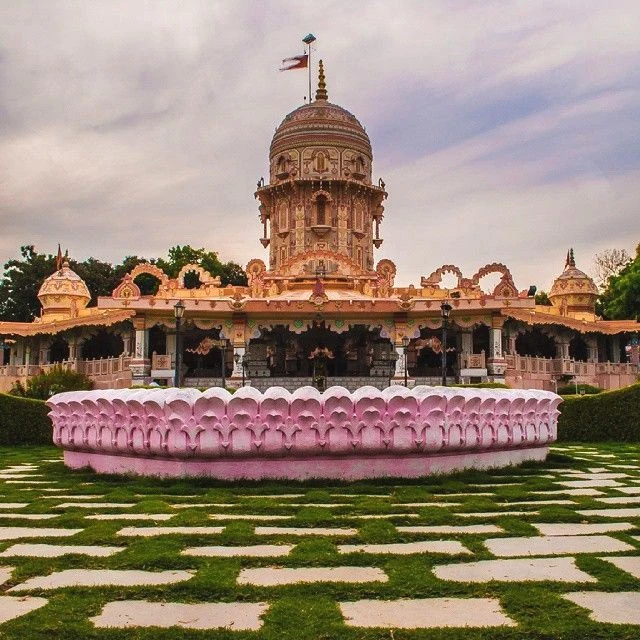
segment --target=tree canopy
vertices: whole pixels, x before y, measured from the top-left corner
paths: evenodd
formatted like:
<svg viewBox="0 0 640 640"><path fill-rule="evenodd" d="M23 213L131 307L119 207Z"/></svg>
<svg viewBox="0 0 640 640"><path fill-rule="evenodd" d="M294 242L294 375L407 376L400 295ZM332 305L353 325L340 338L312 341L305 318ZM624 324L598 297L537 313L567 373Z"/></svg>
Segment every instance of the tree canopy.
<svg viewBox="0 0 640 640"><path fill-rule="evenodd" d="M640 317L640 244L637 245L635 258L622 268L617 275L610 276L606 288L601 297L600 302L602 311L607 319L632 319Z"/></svg>
<svg viewBox="0 0 640 640"><path fill-rule="evenodd" d="M221 262L216 252L179 245L169 249L167 257L147 259L136 256L128 256L115 265L92 258L82 261L69 260L70 267L85 281L92 295L89 306L96 306L98 297L110 295L124 276L132 270L135 265L141 262L149 262L158 266L170 277L175 278L182 267L188 264L197 264L214 276L220 276L222 285L244 286L248 283L243 268L235 262ZM56 256L37 252L33 244L20 247L20 258L9 260L4 266L4 273L0 283L0 320L6 321L29 322L40 315L41 308L37 294L44 280L54 272L56 267ZM144 274L135 279L144 296L157 292L157 282L154 277ZM198 286L198 274L190 273L185 278L185 285L189 288Z"/></svg>

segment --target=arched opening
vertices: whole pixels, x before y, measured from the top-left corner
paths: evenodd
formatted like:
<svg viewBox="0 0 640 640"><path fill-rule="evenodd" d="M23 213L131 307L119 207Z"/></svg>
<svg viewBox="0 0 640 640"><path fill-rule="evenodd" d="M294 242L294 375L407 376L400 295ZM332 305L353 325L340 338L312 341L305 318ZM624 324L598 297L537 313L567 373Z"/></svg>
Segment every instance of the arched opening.
<svg viewBox="0 0 640 640"><path fill-rule="evenodd" d="M160 279L153 275L148 273L141 273L134 278L134 282L139 288L142 296L156 295L159 289L161 283Z"/></svg>
<svg viewBox="0 0 640 640"><path fill-rule="evenodd" d="M326 225L326 217L327 197L321 195L316 198L316 221L317 225Z"/></svg>
<svg viewBox="0 0 640 640"><path fill-rule="evenodd" d="M410 342L407 354L408 374L413 377L440 377L442 370L443 347L442 340L442 329L435 329L421 328L420 337ZM455 336L451 326L447 330L447 348L445 356L446 360L447 376L456 376L457 350L455 346Z"/></svg>
<svg viewBox="0 0 640 640"><path fill-rule="evenodd" d="M315 160L315 167L316 171L321 172L326 171L326 163L325 154L321 151L316 154Z"/></svg>
<svg viewBox="0 0 640 640"><path fill-rule="evenodd" d="M354 229L361 232L364 228L364 210L362 204L358 203L355 207L354 218Z"/></svg>
<svg viewBox="0 0 640 640"><path fill-rule="evenodd" d="M105 329L100 329L93 335L85 340L82 346L82 358L86 360L115 357L120 356L124 350L124 343L122 337L114 333L106 331Z"/></svg>
<svg viewBox="0 0 640 640"><path fill-rule="evenodd" d="M200 275L196 270L191 270L183 273L183 283L185 289L199 289L202 285Z"/></svg>
<svg viewBox="0 0 640 640"><path fill-rule="evenodd" d="M556 343L551 337L543 333L538 329L534 328L518 335L516 339L516 351L518 355L532 356L537 357L552 358L556 358Z"/></svg>
<svg viewBox="0 0 640 640"><path fill-rule="evenodd" d="M60 336L56 335L50 345L49 360L50 363L57 363L65 361L69 359L69 346L67 341Z"/></svg>
<svg viewBox="0 0 640 640"><path fill-rule="evenodd" d="M490 337L489 326L481 324L473 328L472 337L473 353L481 353L483 350L485 354L491 354L490 343Z"/></svg>
<svg viewBox="0 0 640 640"><path fill-rule="evenodd" d="M587 345L585 341L581 336L577 335L570 341L569 346L569 354L570 358L577 361L587 362L589 354L589 350Z"/></svg>
<svg viewBox="0 0 640 640"><path fill-rule="evenodd" d="M183 363L187 368L186 376L201 378L222 378L222 364L224 359L225 377L229 377L233 369L233 349L228 340L220 337L221 330L217 328L207 329L200 329L194 326L190 326L185 329L183 340Z"/></svg>

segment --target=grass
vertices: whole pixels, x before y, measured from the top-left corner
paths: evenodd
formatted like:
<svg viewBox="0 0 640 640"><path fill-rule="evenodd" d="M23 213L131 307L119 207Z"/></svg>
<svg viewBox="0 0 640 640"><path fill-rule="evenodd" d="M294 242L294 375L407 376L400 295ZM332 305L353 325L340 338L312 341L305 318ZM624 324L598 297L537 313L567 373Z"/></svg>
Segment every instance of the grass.
<svg viewBox="0 0 640 640"><path fill-rule="evenodd" d="M547 461L489 472L471 472L413 480L392 479L344 484L329 482L257 482L227 483L208 480L176 480L107 476L68 471L61 462L44 462L61 456L58 450L48 447L1 448L2 468L26 462L37 465L42 476L30 479L51 481L53 485L14 485L0 479L0 502L28 502L22 513L62 513L58 518L42 521L1 519L0 526L63 527L83 529L72 538L0 541L0 552L18 542L122 546L126 550L105 559L71 555L60 558L5 558L1 564L15 568L3 591L32 577L72 568L141 569L151 571L186 569L194 571L194 577L186 582L159 587L68 588L51 591L32 591L29 595L47 598L49 604L27 615L0 625L0 639L31 640L71 639L130 640L198 639L393 640L443 639L452 640L638 640L640 626L593 623L587 611L560 597L570 591L640 591L640 581L600 558L603 554L577 554L575 564L598 580L584 584L511 582L461 583L438 580L431 570L435 565L493 559L483 542L488 537L538 535L533 522L606 522L612 519L578 515L580 509L627 507L635 505L606 505L589 496L545 495L532 493L562 488L554 481L568 476L567 471L599 467L628 474L621 482L633 487L640 478L639 445L599 444L555 446ZM342 600L486 596L499 599L504 612L519 624L512 628L404 630L350 628L344 624L338 605ZM195 631L176 628L96 629L89 620L108 602L127 599L166 602L269 602L260 632L220 630ZM385 583L316 583L268 587L236 584L242 568L269 566L294 567L366 566L383 568L390 580ZM440 539L460 540L473 555L414 554L410 555L338 554L337 544L392 543ZM209 558L182 556L180 551L191 546L271 544L296 544L290 555L276 558ZM124 526L225 526L218 535L170 535L151 538L120 537L116 533ZM472 535L417 534L399 531L396 527L419 524L497 524L505 530L502 534ZM297 537L279 535L257 536L254 525L356 528L358 535ZM96 495L96 501L136 503L128 509L55 509L55 505L70 501L64 494ZM84 518L91 513L176 513L169 521L97 521ZM208 513L292 515L293 519L273 522L211 521ZM632 545L636 550L625 555L639 555L640 518L614 520L634 523L636 529L608 534ZM400 515L387 519L354 519L353 515L417 513L417 518ZM569 498L574 504L533 506L535 499ZM225 506L174 509L174 503L214 503ZM499 512L487 518L466 518L458 513ZM401 503L440 502L451 506L415 507ZM513 517L507 513L510 509L540 512ZM265 495L304 494L298 498L269 498ZM602 488L603 495L623 495L614 488ZM63 488L58 499L47 488ZM638 469L615 468L619 464L638 465ZM532 502L511 507L509 502ZM316 505L346 504L332 508Z"/></svg>

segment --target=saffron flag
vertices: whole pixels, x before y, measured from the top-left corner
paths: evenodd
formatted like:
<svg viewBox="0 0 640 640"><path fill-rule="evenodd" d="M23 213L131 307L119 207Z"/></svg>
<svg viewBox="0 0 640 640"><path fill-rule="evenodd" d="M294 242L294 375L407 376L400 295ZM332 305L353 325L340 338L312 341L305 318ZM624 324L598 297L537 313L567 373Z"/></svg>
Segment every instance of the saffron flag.
<svg viewBox="0 0 640 640"><path fill-rule="evenodd" d="M288 58L282 60L282 65L279 71L307 68L308 64L308 54L300 55Z"/></svg>

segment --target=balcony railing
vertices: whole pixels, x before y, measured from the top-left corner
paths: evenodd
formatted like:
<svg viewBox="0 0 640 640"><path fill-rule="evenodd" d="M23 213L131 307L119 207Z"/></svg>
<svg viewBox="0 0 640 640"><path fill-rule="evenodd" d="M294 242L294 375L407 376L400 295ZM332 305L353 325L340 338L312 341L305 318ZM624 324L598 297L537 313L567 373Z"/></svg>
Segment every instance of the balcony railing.
<svg viewBox="0 0 640 640"><path fill-rule="evenodd" d="M483 351L480 353L460 353L459 365L460 369L486 369L486 363L485 352Z"/></svg>
<svg viewBox="0 0 640 640"><path fill-rule="evenodd" d="M577 361L572 359L564 358L548 358L519 355L506 355L507 369L520 374L531 374L542 373L552 375L567 375L579 377L594 376L600 374L629 375L638 374L638 366L631 363L613 363L609 362L603 363Z"/></svg>
<svg viewBox="0 0 640 640"><path fill-rule="evenodd" d="M41 372L48 372L57 367L82 373L91 378L95 378L129 371L131 360L130 356L122 355L118 357L94 359L90 360L68 360L55 363L39 365L7 365L0 367L0 376L5 376L19 378L26 378L36 375Z"/></svg>

